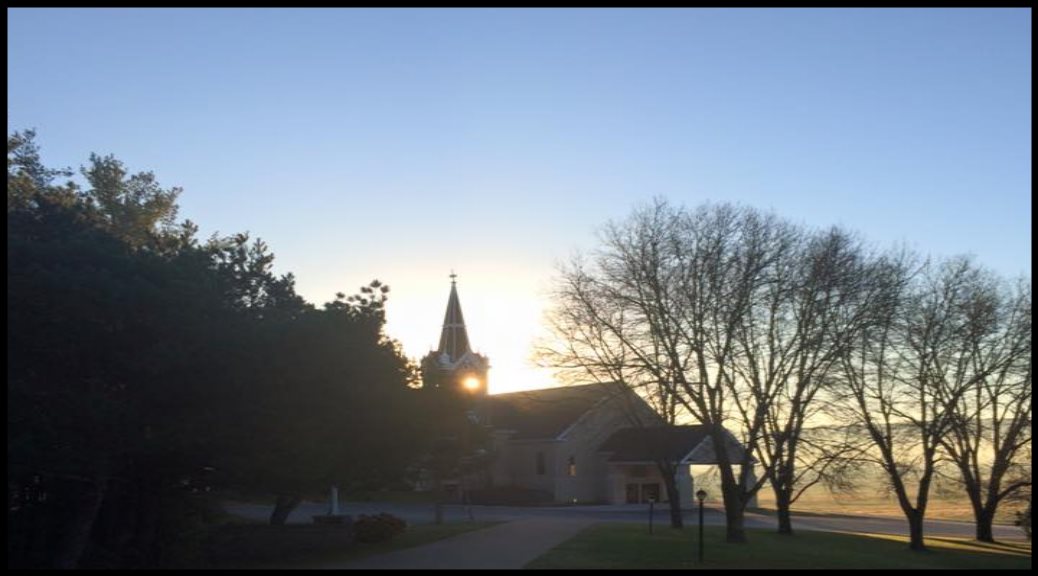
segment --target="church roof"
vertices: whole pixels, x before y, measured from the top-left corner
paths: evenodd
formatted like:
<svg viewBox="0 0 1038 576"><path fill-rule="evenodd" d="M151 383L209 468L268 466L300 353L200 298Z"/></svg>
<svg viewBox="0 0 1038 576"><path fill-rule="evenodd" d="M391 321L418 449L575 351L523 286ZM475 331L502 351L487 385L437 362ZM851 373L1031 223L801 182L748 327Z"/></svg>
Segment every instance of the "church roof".
<svg viewBox="0 0 1038 576"><path fill-rule="evenodd" d="M497 394L486 397L485 401L490 423L495 428L516 431L510 439L556 439L597 403L610 397L610 391L599 384L560 387L501 394Z"/></svg>
<svg viewBox="0 0 1038 576"><path fill-rule="evenodd" d="M456 362L467 353L471 351L468 337L457 292L454 273L452 276L451 289L437 353L442 354L446 353L449 357L450 362Z"/></svg>
<svg viewBox="0 0 1038 576"><path fill-rule="evenodd" d="M683 426L638 428L627 428L619 430L610 436L598 450L602 452L611 452L608 462L654 462L657 456L663 456L672 461L681 461L709 436L709 428L704 425Z"/></svg>

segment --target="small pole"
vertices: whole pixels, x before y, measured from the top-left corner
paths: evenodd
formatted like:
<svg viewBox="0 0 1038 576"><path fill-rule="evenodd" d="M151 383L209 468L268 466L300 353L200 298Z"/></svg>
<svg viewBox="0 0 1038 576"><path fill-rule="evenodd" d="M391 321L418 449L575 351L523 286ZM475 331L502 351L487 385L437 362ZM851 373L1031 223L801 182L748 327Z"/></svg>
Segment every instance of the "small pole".
<svg viewBox="0 0 1038 576"><path fill-rule="evenodd" d="M331 505L329 513L331 515L339 515L338 491L337 486L332 485L331 488Z"/></svg>
<svg viewBox="0 0 1038 576"><path fill-rule="evenodd" d="M650 505L649 510L649 531L650 535L653 534L653 527L654 505L655 499L650 497L649 502Z"/></svg>
<svg viewBox="0 0 1038 576"><path fill-rule="evenodd" d="M706 495L705 490L699 490L696 494L699 501L699 528L698 551L698 561L701 565L704 560L704 548L703 525L703 505Z"/></svg>

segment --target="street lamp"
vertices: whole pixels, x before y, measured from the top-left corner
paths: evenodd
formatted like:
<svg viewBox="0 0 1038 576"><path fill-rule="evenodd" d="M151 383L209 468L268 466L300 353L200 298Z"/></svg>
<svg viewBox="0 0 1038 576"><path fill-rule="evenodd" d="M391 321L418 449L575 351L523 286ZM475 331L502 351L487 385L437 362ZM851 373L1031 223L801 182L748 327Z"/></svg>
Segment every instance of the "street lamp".
<svg viewBox="0 0 1038 576"><path fill-rule="evenodd" d="M703 503L707 495L706 490L701 489L696 492L696 496L699 502L699 531L698 554L698 560L701 565L703 562L704 551L703 534Z"/></svg>
<svg viewBox="0 0 1038 576"><path fill-rule="evenodd" d="M654 506L655 498L651 497L649 499L649 530L650 536L653 532L653 526Z"/></svg>

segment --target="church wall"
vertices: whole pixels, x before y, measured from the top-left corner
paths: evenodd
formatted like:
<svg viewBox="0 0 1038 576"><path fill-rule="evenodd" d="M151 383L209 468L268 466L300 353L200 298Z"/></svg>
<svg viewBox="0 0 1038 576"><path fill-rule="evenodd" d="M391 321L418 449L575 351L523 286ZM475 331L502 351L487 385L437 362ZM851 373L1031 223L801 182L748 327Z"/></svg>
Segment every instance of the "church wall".
<svg viewBox="0 0 1038 576"><path fill-rule="evenodd" d="M511 470L511 461L512 457L510 448L508 444L508 438L512 433L505 431L493 431L493 448L496 455L490 466L490 486L509 486L514 484L514 479Z"/></svg>
<svg viewBox="0 0 1038 576"><path fill-rule="evenodd" d="M558 474L555 486L556 502L608 502L610 497L608 470L603 457L597 452L602 444L619 429L630 426L622 404L617 400L611 400L598 405L587 413L563 434L564 442L560 444L556 452ZM576 476L569 476L570 457L575 461Z"/></svg>
<svg viewBox="0 0 1038 576"><path fill-rule="evenodd" d="M554 480L558 470L556 464L557 460L556 456L557 442L548 441L513 441L505 443L500 459L504 462L498 469L504 471L504 482L499 483L495 477L495 485L509 485L524 488L542 490L553 493L555 488ZM543 461L544 465L543 474L538 473L538 453L543 454Z"/></svg>

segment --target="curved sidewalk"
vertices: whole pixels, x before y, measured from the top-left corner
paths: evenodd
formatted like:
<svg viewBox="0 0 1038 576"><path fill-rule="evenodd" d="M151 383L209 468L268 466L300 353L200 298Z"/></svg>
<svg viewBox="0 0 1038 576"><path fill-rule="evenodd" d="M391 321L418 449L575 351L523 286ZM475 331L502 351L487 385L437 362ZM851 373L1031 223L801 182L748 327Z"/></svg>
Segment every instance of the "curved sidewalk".
<svg viewBox="0 0 1038 576"><path fill-rule="evenodd" d="M319 569L519 569L557 545L562 543L594 521L590 519L526 518L462 534L425 545L365 558L347 563L343 563L311 566Z"/></svg>

